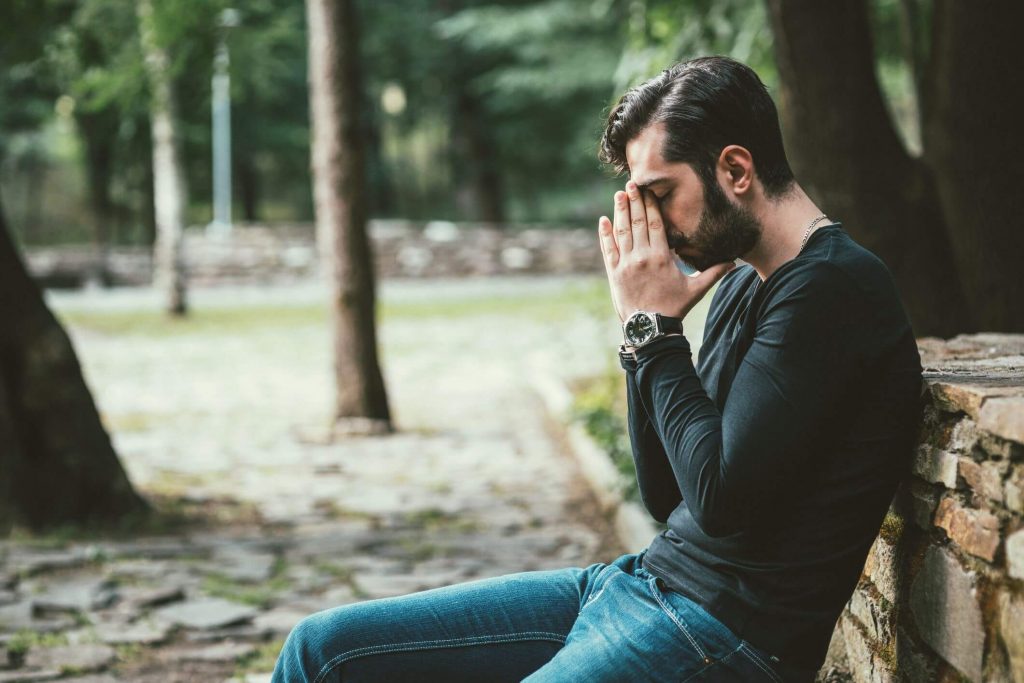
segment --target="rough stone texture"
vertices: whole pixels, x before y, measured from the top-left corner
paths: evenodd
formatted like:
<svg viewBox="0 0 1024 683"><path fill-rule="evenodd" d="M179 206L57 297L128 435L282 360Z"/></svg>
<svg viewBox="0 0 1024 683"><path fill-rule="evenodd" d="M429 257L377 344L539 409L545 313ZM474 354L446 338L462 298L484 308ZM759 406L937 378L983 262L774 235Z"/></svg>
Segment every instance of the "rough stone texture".
<svg viewBox="0 0 1024 683"><path fill-rule="evenodd" d="M989 461L979 463L968 457L960 456L958 460L958 472L970 489L996 503L1002 503L1004 498L1002 475L998 465Z"/></svg>
<svg viewBox="0 0 1024 683"><path fill-rule="evenodd" d="M947 551L937 547L928 547L920 571L911 585L910 606L918 630L926 642L947 661L973 681L981 682L985 635L973 573L965 571L956 559Z"/></svg>
<svg viewBox="0 0 1024 683"><path fill-rule="evenodd" d="M1017 579L1024 579L1024 529L1020 529L1007 537L1005 546L1006 550L1007 568L1010 576Z"/></svg>
<svg viewBox="0 0 1024 683"><path fill-rule="evenodd" d="M251 619L259 612L255 608L219 598L200 598L164 607L153 612L153 618L188 628L206 630L230 625Z"/></svg>
<svg viewBox="0 0 1024 683"><path fill-rule="evenodd" d="M1006 649L1012 674L1014 681L1024 681L1024 627L1024 597L1014 596L1007 592L1001 592L999 596L1000 626L1000 637Z"/></svg>
<svg viewBox="0 0 1024 683"><path fill-rule="evenodd" d="M883 536L879 535L876 539L871 548L865 563L864 573L883 597L891 603L896 603L898 590L897 581L898 564L897 550L895 546Z"/></svg>
<svg viewBox="0 0 1024 683"><path fill-rule="evenodd" d="M61 672L55 669L48 669L46 670L34 670L0 671L0 683L32 683L56 680L61 676Z"/></svg>
<svg viewBox="0 0 1024 683"><path fill-rule="evenodd" d="M106 645L96 644L79 644L46 648L32 648L28 653L25 660L25 666L29 668L42 669L52 669L82 673L95 671L105 668L113 662L116 656L114 649Z"/></svg>
<svg viewBox="0 0 1024 683"><path fill-rule="evenodd" d="M255 652L256 646L251 643L223 642L217 644L183 652L179 657L185 661L217 661L232 662Z"/></svg>
<svg viewBox="0 0 1024 683"><path fill-rule="evenodd" d="M842 630L846 648L846 656L849 664L853 679L857 683L897 683L897 679L891 669L881 657L873 651L871 642L864 635L858 626L857 620L847 614L843 614L840 619L839 626Z"/></svg>
<svg viewBox="0 0 1024 683"><path fill-rule="evenodd" d="M1024 515L1024 469L1019 466L1014 468L1004 483L1004 498L1006 507L1009 511L1020 515Z"/></svg>
<svg viewBox="0 0 1024 683"><path fill-rule="evenodd" d="M991 513L981 510L975 510L963 507L955 498L946 497L941 500L935 515L935 525L945 530L950 538L963 550L991 562L994 558L1000 542L1000 526L999 519Z"/></svg>
<svg viewBox="0 0 1024 683"><path fill-rule="evenodd" d="M924 443L918 449L917 456L913 462L914 473L928 481L942 484L946 487L952 489L956 487L957 467L957 456L952 453Z"/></svg>
<svg viewBox="0 0 1024 683"><path fill-rule="evenodd" d="M438 221L425 224L408 221L370 220L369 227L377 277L456 277L511 274L603 273L600 250L590 229L553 226L506 226ZM191 284L206 285L230 283L286 282L316 278L319 266L313 226L305 224L272 227L238 224L229 237L210 237L201 228L191 227L185 231L184 249ZM152 258L148 248L116 247L109 249L104 263L96 249L81 246L33 247L26 251L29 270L45 287L79 287L99 281L117 285L146 285L152 281Z"/></svg>
<svg viewBox="0 0 1024 683"><path fill-rule="evenodd" d="M979 427L999 437L1019 443L1024 445L1024 397L1018 396L1009 396L1007 397L994 397L986 400L982 406L978 420Z"/></svg>
<svg viewBox="0 0 1024 683"><path fill-rule="evenodd" d="M876 591L866 590L859 590L854 592L849 602L850 613L857 618L865 628L868 636L875 641L883 642L889 642L894 638L895 620L895 613L892 603L889 602Z"/></svg>

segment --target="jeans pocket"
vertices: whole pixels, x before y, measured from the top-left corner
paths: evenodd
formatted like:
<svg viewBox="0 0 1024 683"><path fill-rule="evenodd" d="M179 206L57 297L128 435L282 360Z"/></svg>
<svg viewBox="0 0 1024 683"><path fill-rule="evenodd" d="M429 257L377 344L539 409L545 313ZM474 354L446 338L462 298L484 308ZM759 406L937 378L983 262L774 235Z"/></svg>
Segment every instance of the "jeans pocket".
<svg viewBox="0 0 1024 683"><path fill-rule="evenodd" d="M773 681L776 683L784 683L782 678L773 665L775 658L766 652L754 646L746 640L741 642L740 651Z"/></svg>
<svg viewBox="0 0 1024 683"><path fill-rule="evenodd" d="M735 634L696 603L682 594L663 587L660 580L652 579L649 584L652 592L662 608L683 631L702 657L713 659L720 659L737 648L742 641Z"/></svg>

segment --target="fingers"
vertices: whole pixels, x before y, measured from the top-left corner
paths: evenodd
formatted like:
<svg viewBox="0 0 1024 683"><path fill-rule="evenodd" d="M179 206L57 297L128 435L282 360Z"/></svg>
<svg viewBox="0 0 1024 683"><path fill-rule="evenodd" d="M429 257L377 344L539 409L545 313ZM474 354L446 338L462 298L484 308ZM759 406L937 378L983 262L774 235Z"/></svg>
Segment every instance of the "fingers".
<svg viewBox="0 0 1024 683"><path fill-rule="evenodd" d="M600 216L598 229L600 245L606 268L609 274L616 267L619 257L619 252L613 232L613 226L611 221L605 216Z"/></svg>
<svg viewBox="0 0 1024 683"><path fill-rule="evenodd" d="M646 190L643 194L643 199L647 220L647 231L650 246L657 251L668 250L667 236L657 200L653 193Z"/></svg>
<svg viewBox="0 0 1024 683"><path fill-rule="evenodd" d="M614 235L619 252L624 253L631 251L633 247L633 234L630 222L630 213L628 199L625 192L620 191L615 193L614 204Z"/></svg>
<svg viewBox="0 0 1024 683"><path fill-rule="evenodd" d="M632 180L626 183L626 190L629 201L629 212L631 219L630 224L632 232L633 244L635 248L643 248L649 245L647 217L643 199L637 186Z"/></svg>

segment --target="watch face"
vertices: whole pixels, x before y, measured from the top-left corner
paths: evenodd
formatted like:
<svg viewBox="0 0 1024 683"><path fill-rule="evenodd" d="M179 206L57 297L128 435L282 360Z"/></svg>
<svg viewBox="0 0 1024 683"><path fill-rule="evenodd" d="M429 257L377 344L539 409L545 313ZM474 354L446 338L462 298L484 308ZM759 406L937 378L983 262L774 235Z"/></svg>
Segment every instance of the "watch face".
<svg viewBox="0 0 1024 683"><path fill-rule="evenodd" d="M628 343L632 345L640 344L651 338L656 333L656 326L654 317L644 312L636 312L626 322L624 327L625 337Z"/></svg>

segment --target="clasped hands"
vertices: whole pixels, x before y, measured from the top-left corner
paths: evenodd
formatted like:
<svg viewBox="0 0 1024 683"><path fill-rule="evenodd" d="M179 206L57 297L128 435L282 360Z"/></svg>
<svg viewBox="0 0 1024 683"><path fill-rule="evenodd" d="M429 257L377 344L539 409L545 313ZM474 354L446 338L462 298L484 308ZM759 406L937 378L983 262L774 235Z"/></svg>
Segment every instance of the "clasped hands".
<svg viewBox="0 0 1024 683"><path fill-rule="evenodd" d="M682 318L701 300L714 283L734 267L734 263L717 264L691 277L680 271L675 262L676 257L669 247L666 231L657 200L649 190L641 191L633 181L628 181L625 192L616 192L614 199L614 223L605 216L600 216L598 231L614 307L622 322L637 309Z"/></svg>

